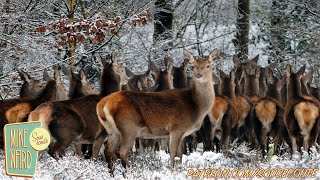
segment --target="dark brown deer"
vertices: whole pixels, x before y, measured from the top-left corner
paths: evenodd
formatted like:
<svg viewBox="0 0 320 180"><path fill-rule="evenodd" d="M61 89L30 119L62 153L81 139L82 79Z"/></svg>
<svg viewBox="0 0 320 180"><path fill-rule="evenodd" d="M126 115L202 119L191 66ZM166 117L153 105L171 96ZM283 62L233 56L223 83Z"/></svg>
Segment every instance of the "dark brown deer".
<svg viewBox="0 0 320 180"><path fill-rule="evenodd" d="M271 137L274 143L274 153L277 153L277 145L283 141L284 136L287 136L285 132L287 132L285 128L283 120L284 108L281 103L281 89L284 84L284 79L277 81L276 80L272 83L269 81L267 85L268 86L266 94L266 97L260 99L256 102L254 112L255 113L254 128L257 140L262 150L262 154L264 157L269 149L268 143L271 139L269 138Z"/></svg>
<svg viewBox="0 0 320 180"><path fill-rule="evenodd" d="M69 80L69 85L68 98L70 99L74 99L82 97L88 95L93 94L97 94L97 91L93 85L89 82L88 82L85 71L84 70L80 70L79 74L76 74L72 68L68 69L64 66L62 66L62 70L63 72Z"/></svg>
<svg viewBox="0 0 320 180"><path fill-rule="evenodd" d="M23 84L20 90L20 98L36 98L43 90L45 86L43 84L36 80L31 77L27 73L22 70L19 70L18 72L20 76L24 83Z"/></svg>
<svg viewBox="0 0 320 180"><path fill-rule="evenodd" d="M235 75L237 79L236 82L236 93L237 95L241 95L244 90L244 79L241 79L242 71L243 73L244 69L248 69L247 70L249 74L253 74L253 72L256 68L258 65L257 63L259 59L259 55L255 56L254 58L247 62L241 62L237 56L235 54L233 57L233 62L235 66L234 68L235 72Z"/></svg>
<svg viewBox="0 0 320 180"><path fill-rule="evenodd" d="M150 71L150 67L144 74L138 75L135 74L127 68L125 68L126 73L129 78L127 85L125 86L125 90L132 90L139 91L144 90L154 85L152 77Z"/></svg>
<svg viewBox="0 0 320 180"><path fill-rule="evenodd" d="M290 65L287 65L286 71L287 83L287 103L285 109L284 117L284 121L289 133L292 145L292 152L294 153L299 150L303 146L305 150L309 150L310 146L312 146L315 142L319 132L320 113L319 112L320 108L320 104L318 100L312 96L308 96L303 94L302 90L302 86L301 79L303 74L305 70L305 65L302 67L296 73L292 72Z"/></svg>
<svg viewBox="0 0 320 180"><path fill-rule="evenodd" d="M212 68L211 64L217 56L217 52L213 50L208 59L196 59L186 50L184 50L184 56L189 62L193 64L194 80L193 89L187 90L172 90L150 93L130 91L123 91L111 94L100 101L97 106L97 113L100 121L108 133L107 159L111 170L113 170L112 165L113 158L118 147L121 160L123 166L128 165L127 156L128 152L132 147L137 137L152 138L157 138L170 137L170 155L171 165L174 166L174 158L178 155L181 159L182 153L182 147L183 139L198 129L199 129L205 116L209 112L213 105L215 96L212 79Z"/></svg>
<svg viewBox="0 0 320 180"><path fill-rule="evenodd" d="M52 141L49 150L49 154L54 157L63 155L66 148L73 143L75 143L76 150L76 154L81 155L81 144L93 144L93 151L92 158L97 159L101 145L97 149L96 143L102 144L107 136L107 135L104 129L98 119L95 108L97 104L104 96L121 89L122 82L128 79L125 74L125 70L123 66L118 64L116 55L113 52L112 59L113 63L104 63L101 78L101 87L99 95L89 95L81 98L68 100L67 101L51 102L45 103L41 105L30 114L28 121L41 121L44 128L48 129L52 137Z"/></svg>
<svg viewBox="0 0 320 180"><path fill-rule="evenodd" d="M260 97L264 97L266 96L267 88L267 84L272 81L273 71L276 67L277 63L277 61L274 62L265 67L259 67L260 69L259 86L259 95Z"/></svg>
<svg viewBox="0 0 320 180"><path fill-rule="evenodd" d="M0 101L0 120L2 125L4 125L8 123L16 123L25 121L31 111L33 110L39 105L45 102L59 100L58 98L57 100L57 94L59 94L58 90L59 90L57 81L51 79L46 71L44 71L44 78L47 82L47 83L44 89L39 95L37 98L31 99L30 98L14 99L4 100ZM1 142L1 147L3 147L3 142ZM1 127L0 126L1 130L3 130L3 127ZM2 141L3 137L1 137ZM2 136L2 131L1 134Z"/></svg>
<svg viewBox="0 0 320 180"><path fill-rule="evenodd" d="M249 74L249 70L244 68L242 74L241 79L244 79L244 95L248 96L253 103L254 104L260 99L259 92L260 92L259 87L260 69L261 68L257 67L253 74Z"/></svg>

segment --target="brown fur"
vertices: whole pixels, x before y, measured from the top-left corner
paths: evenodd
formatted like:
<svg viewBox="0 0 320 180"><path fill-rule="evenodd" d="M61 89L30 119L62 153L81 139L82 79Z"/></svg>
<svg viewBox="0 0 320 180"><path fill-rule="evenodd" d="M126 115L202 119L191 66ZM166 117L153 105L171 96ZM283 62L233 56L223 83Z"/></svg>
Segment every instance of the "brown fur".
<svg viewBox="0 0 320 180"><path fill-rule="evenodd" d="M96 104L102 99L103 95L89 95L81 98L64 101L47 103L40 106L34 111L31 114L28 121L33 121L38 119L33 119L39 114L40 119L45 127L48 127L50 133L56 141L52 143L49 152L51 156L55 156L57 152L60 157L66 148L72 143L76 143L76 154L81 155L81 144L93 144L93 158L97 158L100 148L95 148L96 141L103 143L106 137L106 133L99 122L96 112ZM118 69L118 65L105 63L104 66L101 80L101 84L106 85L101 87L101 93L111 92L116 89L120 91L120 82L121 76L117 73L122 73L122 71Z"/></svg>
<svg viewBox="0 0 320 180"><path fill-rule="evenodd" d="M312 96L307 96L303 94L301 79L302 75L305 70L305 65L296 73L291 72L291 66L288 65L286 70L287 78L287 89L288 101L285 110L284 118L284 122L288 130L291 139L293 152L299 150L302 145L301 142L303 142L303 147L307 150L314 144L319 133L320 121L319 111L320 109L320 103L317 99Z"/></svg>
<svg viewBox="0 0 320 180"><path fill-rule="evenodd" d="M177 154L180 158L182 155L182 145L184 137L199 129L205 116L213 106L214 100L214 92L212 84L212 71L210 63L215 59L216 53L211 53L209 60L194 60L193 56L188 51L184 51L185 57L194 63L194 78L195 80L193 89L189 90L172 90L159 92L149 93L129 91L116 92L102 99L97 106L97 114L104 112L105 119L98 118L109 135L108 142L108 158L109 166L112 170L112 160L116 150L120 144L119 154L124 167L128 164L127 157L128 151L132 146L136 137L151 138L167 137L170 136L170 153L171 165L174 166L174 158Z"/></svg>

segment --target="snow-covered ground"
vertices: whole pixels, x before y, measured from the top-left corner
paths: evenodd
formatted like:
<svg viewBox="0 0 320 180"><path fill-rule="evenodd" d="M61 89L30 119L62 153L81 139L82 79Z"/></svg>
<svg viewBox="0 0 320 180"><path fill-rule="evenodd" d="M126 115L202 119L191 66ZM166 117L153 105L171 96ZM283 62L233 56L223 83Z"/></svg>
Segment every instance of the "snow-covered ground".
<svg viewBox="0 0 320 180"><path fill-rule="evenodd" d="M111 176L105 162L101 161L96 162L89 160L84 160L72 155L72 151L68 150L64 158L57 160L51 158L47 153L40 155L39 161L37 166L36 173L33 179L41 179L45 180L56 179L137 179L187 179L187 175L188 169L193 169L197 168L201 169L205 168L218 169L229 169L231 170L235 168L254 169L262 168L265 169L269 168L273 169L286 168L317 168L318 170L315 178L307 178L310 179L320 179L320 147L318 146L312 149L311 154L303 153L300 157L296 156L292 159L288 154L281 156L273 156L269 161L261 161L257 152L249 150L246 145L242 144L240 145L236 145L225 153L220 153L208 152L200 153L201 147L195 152L187 156L183 156L182 163L173 169L169 168L169 154L161 151L153 153L149 152L141 153L133 153L130 157L130 167L125 171L120 164L121 163L117 161L114 176ZM4 163L4 159L3 150L0 153L0 167L1 171L0 175L0 179L23 179L21 178L5 176ZM251 179L265 179L256 177Z"/></svg>

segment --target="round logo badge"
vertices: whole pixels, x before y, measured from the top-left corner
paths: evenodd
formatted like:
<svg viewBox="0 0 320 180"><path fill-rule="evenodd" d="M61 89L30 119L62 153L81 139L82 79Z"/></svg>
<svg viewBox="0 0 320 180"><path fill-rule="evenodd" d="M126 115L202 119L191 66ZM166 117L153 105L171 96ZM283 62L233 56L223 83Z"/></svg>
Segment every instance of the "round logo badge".
<svg viewBox="0 0 320 180"><path fill-rule="evenodd" d="M46 129L42 128L37 128L33 130L30 135L30 143L33 148L38 151L40 151L44 150L49 146L50 142L50 135L48 131Z"/></svg>

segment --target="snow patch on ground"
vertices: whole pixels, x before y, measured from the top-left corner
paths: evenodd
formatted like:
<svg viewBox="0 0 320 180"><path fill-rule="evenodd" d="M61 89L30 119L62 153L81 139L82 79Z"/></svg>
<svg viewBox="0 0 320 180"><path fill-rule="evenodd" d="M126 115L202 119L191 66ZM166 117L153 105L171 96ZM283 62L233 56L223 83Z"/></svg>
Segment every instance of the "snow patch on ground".
<svg viewBox="0 0 320 180"><path fill-rule="evenodd" d="M106 162L100 161L85 160L74 156L70 149L67 151L66 156L58 160L53 159L46 153L40 154L35 176L32 178L38 180L63 179L146 179L186 179L186 175L189 168L223 168L221 169L241 168L320 168L320 150L319 146L311 150L310 154L306 153L302 153L300 157L292 159L291 160L290 155L286 154L282 156L273 156L270 161L261 161L257 152L255 151L251 151L244 145L238 145L224 153L206 152L205 153L197 152L192 153L188 156L184 155L180 164L173 169L169 166L170 158L169 154L165 153L164 151L156 152L147 151L142 153L135 153L131 154L129 160L130 166L127 170L123 169L119 161L115 163L115 171L114 176L110 175ZM0 167L1 171L0 175L0 179L23 179L21 178L5 176L4 163L4 154L2 150L0 153ZM317 178L312 179L320 179L320 171L318 171Z"/></svg>

